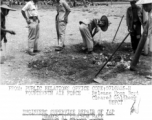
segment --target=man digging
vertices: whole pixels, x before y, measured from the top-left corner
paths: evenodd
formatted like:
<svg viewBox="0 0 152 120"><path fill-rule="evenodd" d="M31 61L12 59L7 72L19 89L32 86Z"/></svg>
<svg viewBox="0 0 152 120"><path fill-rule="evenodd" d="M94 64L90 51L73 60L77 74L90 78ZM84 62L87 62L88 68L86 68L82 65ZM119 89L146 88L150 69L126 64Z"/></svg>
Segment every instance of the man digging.
<svg viewBox="0 0 152 120"><path fill-rule="evenodd" d="M28 2L27 3L22 9L21 12L26 21L28 25L29 32L28 39L28 51L29 55L33 55L32 56L41 51L38 50L38 46L39 30L39 25L40 21L38 17L37 4L38 0L32 0Z"/></svg>
<svg viewBox="0 0 152 120"><path fill-rule="evenodd" d="M84 47L83 45L82 50L88 54L91 54L93 51L94 46L94 42L93 38L98 31L99 33L100 28L104 31L106 31L108 27L108 20L106 16L102 16L101 19L94 19L96 18L90 19L86 19L82 21L79 22L80 26L79 24L79 28L83 41L83 43Z"/></svg>
<svg viewBox="0 0 152 120"><path fill-rule="evenodd" d="M1 26L0 31L1 29L1 34L0 49L0 64L3 64L5 60L5 56L4 58L3 54L2 50L3 52L2 47L2 40L4 40L5 45L7 42L6 33L11 33L9 34L15 35L15 32L12 30L10 30L6 29L5 24L6 20L5 22L5 18L9 13L9 11L14 11L16 10L9 7L6 5L3 4L0 6L1 10L0 12L1 16ZM4 46L6 47L6 45ZM6 48L4 49L6 50ZM5 52L6 55L6 51Z"/></svg>

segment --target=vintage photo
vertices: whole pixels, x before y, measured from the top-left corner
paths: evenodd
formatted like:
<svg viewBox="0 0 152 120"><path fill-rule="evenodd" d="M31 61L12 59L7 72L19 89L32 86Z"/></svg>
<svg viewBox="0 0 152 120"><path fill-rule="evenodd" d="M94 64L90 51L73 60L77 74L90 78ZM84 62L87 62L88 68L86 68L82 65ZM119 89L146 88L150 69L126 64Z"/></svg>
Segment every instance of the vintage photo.
<svg viewBox="0 0 152 120"><path fill-rule="evenodd" d="M152 120L151 110L152 106L151 102L152 100L151 94L152 86L152 10L152 0L1 0L0 9L1 19L0 66L0 107L0 120L89 120L144 120Z"/></svg>
<svg viewBox="0 0 152 120"><path fill-rule="evenodd" d="M1 84L4 85L69 85L87 85L91 84L112 85L150 85L152 77L151 62L152 43L151 40L151 0L140 1L134 0L128 0L124 1L120 0L93 0L89 1L85 0L41 0L35 0L31 1L23 0L2 0L1 3L1 56Z"/></svg>

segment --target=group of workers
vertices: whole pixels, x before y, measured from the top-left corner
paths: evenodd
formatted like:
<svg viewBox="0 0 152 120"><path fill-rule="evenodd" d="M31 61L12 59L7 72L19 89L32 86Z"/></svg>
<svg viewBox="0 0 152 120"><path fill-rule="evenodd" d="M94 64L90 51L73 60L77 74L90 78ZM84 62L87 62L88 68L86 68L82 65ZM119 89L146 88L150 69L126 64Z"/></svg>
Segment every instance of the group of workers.
<svg viewBox="0 0 152 120"><path fill-rule="evenodd" d="M141 52L142 51L138 49L142 49L144 45L140 45L142 40L142 39L149 38L150 44L152 44L152 0L129 0L131 5L132 6L127 9L126 19L129 33L130 33L131 39L131 43L133 51L136 54L140 54L137 56L140 56ZM38 45L39 31L39 27L40 21L38 15L37 4L38 0L30 0L30 1L26 3L26 5L22 8L21 12L26 21L29 30L28 35L28 51L29 55L34 55L39 52ZM87 54L91 54L93 51L94 46L94 42L93 38L96 33L101 29L102 31L102 27L104 24L100 17L99 19L83 20L79 22L79 28L83 41L83 45L82 50L86 52ZM65 39L65 35L66 27L68 23L68 17L71 11L70 7L66 1L67 0L57 0L57 4L56 6L57 10L56 21L56 28L58 45L55 49L55 51L61 51L64 49L65 45L64 43ZM1 10L1 36L0 49L2 52L2 40L4 40L4 42L7 42L6 35L6 33L15 34L15 32L11 30L6 29L5 26L5 16L7 16L9 12L9 11L13 11L15 10L11 8L6 5L2 5L0 6ZM143 20L143 11L144 9L145 13L148 12L148 18L147 20ZM137 5L137 4L141 4L143 8L143 10ZM141 32L141 25L143 28L143 35ZM139 46L143 46L141 47L139 48ZM2 58L1 56L1 60L2 62ZM134 67L132 67L133 71ZM141 37L144 36L145 34L145 37Z"/></svg>

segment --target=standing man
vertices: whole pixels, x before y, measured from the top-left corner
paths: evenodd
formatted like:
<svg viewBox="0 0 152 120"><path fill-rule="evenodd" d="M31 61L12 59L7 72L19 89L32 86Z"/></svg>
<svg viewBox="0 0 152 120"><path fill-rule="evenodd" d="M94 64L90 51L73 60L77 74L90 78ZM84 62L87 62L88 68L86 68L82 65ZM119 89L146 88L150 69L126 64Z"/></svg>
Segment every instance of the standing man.
<svg viewBox="0 0 152 120"><path fill-rule="evenodd" d="M39 53L38 46L39 30L39 25L40 21L38 17L37 4L38 0L32 0L28 2L27 2L25 6L22 8L21 12L26 21L28 25L29 32L28 39L28 51L29 55L35 55L38 51Z"/></svg>
<svg viewBox="0 0 152 120"><path fill-rule="evenodd" d="M5 24L5 18L9 13L9 11L14 11L16 10L9 7L8 6L3 4L3 5L0 6L1 10L0 12L1 16L1 29L0 27L1 34L0 49L0 56L1 54L0 58L0 62L1 64L4 63L4 56L2 54L2 40L4 40L5 48L6 46L7 41L6 34L7 33L11 33L9 34L15 35L15 32L12 30L10 30L6 29Z"/></svg>
<svg viewBox="0 0 152 120"><path fill-rule="evenodd" d="M10 0L9 1L9 6L12 7L12 2L14 1Z"/></svg>
<svg viewBox="0 0 152 120"><path fill-rule="evenodd" d="M54 50L59 51L60 51L64 48L65 34L66 28L68 21L68 16L70 12L71 12L70 7L66 1L64 0L57 0L57 4L56 9L57 7L56 23L56 27L57 35L58 45L56 49Z"/></svg>
<svg viewBox="0 0 152 120"><path fill-rule="evenodd" d="M138 4L142 4L143 5L143 9L147 12L148 12L148 20L145 26L144 27L143 35L142 36L136 52L133 59L131 63L130 70L134 70L132 71L136 70L136 66L140 56L143 48L146 41L147 37L149 38L150 44L152 44L152 0L140 0L136 3ZM152 53L152 52L150 53L151 55ZM151 69L152 71L152 68Z"/></svg>
<svg viewBox="0 0 152 120"><path fill-rule="evenodd" d="M143 22L143 16L142 9L138 6L136 5L136 1L138 0L129 0L131 5L132 6L128 8L127 11L126 16L126 20L128 28L128 30L130 33L131 39L131 43L134 54L136 50L141 37L141 26Z"/></svg>

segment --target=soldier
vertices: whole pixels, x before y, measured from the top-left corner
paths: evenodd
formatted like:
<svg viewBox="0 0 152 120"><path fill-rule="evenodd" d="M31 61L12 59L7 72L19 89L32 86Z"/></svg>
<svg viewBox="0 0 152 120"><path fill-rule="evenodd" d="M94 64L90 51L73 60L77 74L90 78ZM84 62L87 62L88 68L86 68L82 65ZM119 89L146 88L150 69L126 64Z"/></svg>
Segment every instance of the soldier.
<svg viewBox="0 0 152 120"><path fill-rule="evenodd" d="M100 28L104 31L106 31L108 27L108 23L109 25L107 17L103 16L103 17L100 18L102 19L95 19L97 18L90 19L86 19L82 21L79 22L80 26L79 24L79 28L83 41L83 43L84 47L83 45L82 50L88 54L91 54L93 51L94 46L94 42L93 38L98 31L99 33ZM104 23L102 22L104 21ZM103 21L102 20L103 18Z"/></svg>
<svg viewBox="0 0 152 120"><path fill-rule="evenodd" d="M15 32L12 30L10 30L6 29L5 24L6 20L5 22L5 18L9 13L9 11L14 11L16 10L9 7L6 5L2 4L0 7L1 9L1 13L0 11L1 17L1 29L0 27L1 32L1 36L0 47L0 51L2 55L2 40L4 40L5 45L7 42L6 33L11 33L9 34L15 35ZM1 56L0 61L1 64L4 63L4 56Z"/></svg>
<svg viewBox="0 0 152 120"><path fill-rule="evenodd" d="M143 16L142 9L138 6L136 5L136 1L138 0L129 0L131 5L132 6L128 8L127 11L126 16L126 20L128 28L128 30L130 33L131 39L131 43L134 54L136 50L141 37L141 26L143 22Z"/></svg>
<svg viewBox="0 0 152 120"><path fill-rule="evenodd" d="M29 55L33 55L32 56L41 51L38 50L38 46L39 30L39 25L40 21L38 17L37 4L38 0L32 0L28 2L27 2L25 6L22 8L21 12L26 21L28 25L29 32L28 39L28 51Z"/></svg>
<svg viewBox="0 0 152 120"><path fill-rule="evenodd" d="M130 70L137 70L136 67L138 61L141 54L143 48L146 41L147 37L149 38L150 44L152 44L152 0L140 0L136 3L138 4L142 4L143 5L143 9L147 12L148 12L148 21L147 21L145 26L144 24L144 29L143 34L142 36L139 44L133 59L131 63ZM150 54L152 54L151 52ZM151 69L152 71L152 68Z"/></svg>
<svg viewBox="0 0 152 120"><path fill-rule="evenodd" d="M54 50L59 51L61 51L64 47L65 36L65 32L68 21L68 16L70 12L71 12L70 7L66 1L64 0L57 0L57 8L56 23L56 29L57 33L58 45L56 49Z"/></svg>

